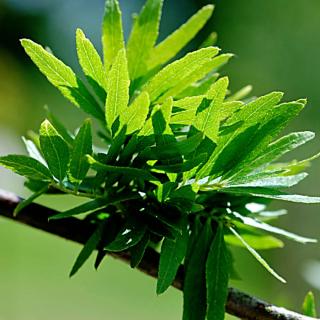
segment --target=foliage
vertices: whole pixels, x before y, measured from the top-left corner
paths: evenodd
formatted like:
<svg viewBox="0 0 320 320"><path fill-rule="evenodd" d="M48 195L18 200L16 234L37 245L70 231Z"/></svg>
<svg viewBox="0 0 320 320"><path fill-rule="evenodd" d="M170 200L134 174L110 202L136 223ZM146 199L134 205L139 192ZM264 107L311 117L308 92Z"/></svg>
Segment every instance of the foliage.
<svg viewBox="0 0 320 320"><path fill-rule="evenodd" d="M205 6L176 31L160 43L156 44L163 0L148 0L135 20L128 42L125 46L122 28L121 13L117 0L106 0L102 32L103 60L82 30L76 32L77 53L85 78L84 82L69 67L40 45L26 39L20 41L29 56L47 78L68 100L96 120L100 128L96 131L106 147L102 150L94 146L90 119L86 120L75 134L70 133L50 112L40 127L39 136L24 140L29 156L13 155L0 157L0 164L25 177L27 187L35 193L16 209L16 213L43 194L57 192L88 198L88 202L50 218L61 219L82 214L96 226L96 230L88 240L72 268L71 275L75 274L96 248L99 252L94 266L98 267L106 253L130 250L132 259L131 264L135 268L141 260L147 247L161 246L157 293L161 294L171 285L181 264L185 267L183 319L223 319L228 283L233 270L230 246L244 246L262 266L280 281L285 282L268 264L256 250L282 247L283 243L274 236L281 236L303 243L315 241L272 226L269 222L282 215L284 211L266 212L266 205L273 199L305 203L319 203L320 198L291 194L282 190L297 184L307 176L303 171L314 157L299 162L277 163L279 158L314 138L313 132L296 132L277 138L290 121L304 108L306 101L281 102L283 93L275 92L256 98L245 98L251 89L247 87L232 95L228 89L229 81L227 77L220 78L217 72L233 55L219 53L220 49L211 45L216 36L211 35L198 50L187 54L178 60L173 59L198 32L211 16L214 6ZM310 296L303 307L311 315Z"/></svg>

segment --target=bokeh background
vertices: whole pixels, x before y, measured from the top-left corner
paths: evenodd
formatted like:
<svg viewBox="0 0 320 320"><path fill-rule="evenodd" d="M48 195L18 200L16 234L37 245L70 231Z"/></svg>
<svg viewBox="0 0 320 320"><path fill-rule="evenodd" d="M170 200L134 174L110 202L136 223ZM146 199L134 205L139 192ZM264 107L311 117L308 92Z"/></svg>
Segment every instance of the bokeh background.
<svg viewBox="0 0 320 320"><path fill-rule="evenodd" d="M59 319L63 320L110 319L181 319L182 295L173 289L159 298L155 294L155 281L110 258L106 258L99 271L95 272L90 262L72 279L68 279L68 272L81 247L78 245L0 218L0 320L16 320ZM273 90L284 90L286 100L308 97L309 104L299 118L292 123L290 130L312 130L319 134L320 126L320 2L316 0L215 0L216 7L213 19L192 45L199 43L211 29L219 33L218 45L226 52L236 53L235 58L221 72L230 76L232 90L236 90L247 84L253 84L253 95L264 94ZM25 152L20 137L30 129L36 130L45 115L43 105L47 105L74 129L84 116L81 112L70 106L33 66L19 45L19 38L27 37L50 47L54 53L79 72L76 57L74 35L76 27L81 27L100 51L100 26L104 5L103 0L0 0L0 154ZM304 296L308 289L312 289L319 300L320 280L320 245L302 245L285 241L286 245L284 249L261 253L288 281L287 285L280 284L261 268L247 252L241 249L235 250L236 266L243 279L232 284L253 294L278 304L299 310ZM291 205L276 202L273 207L289 209L289 214L279 220L278 225L304 235L320 238L319 231L320 219L319 206ZM208 1L185 0L165 0L160 39L166 36ZM297 187L296 191L305 194L319 195L320 159L309 169L310 177ZM0 168L0 187L24 195L28 194L21 179L8 171ZM131 15L142 6L143 0L121 0L126 35L131 25ZM300 159L319 151L320 147L318 138L291 156ZM41 199L42 203L53 206L60 202L60 209L71 207L76 203L76 199L64 198L61 203L58 197Z"/></svg>

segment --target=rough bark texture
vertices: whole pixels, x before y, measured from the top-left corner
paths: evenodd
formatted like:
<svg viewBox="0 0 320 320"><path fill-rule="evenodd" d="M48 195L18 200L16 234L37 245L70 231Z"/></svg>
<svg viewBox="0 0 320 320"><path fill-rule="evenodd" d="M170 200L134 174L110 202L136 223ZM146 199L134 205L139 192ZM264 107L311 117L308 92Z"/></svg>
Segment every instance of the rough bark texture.
<svg viewBox="0 0 320 320"><path fill-rule="evenodd" d="M6 191L0 190L0 215L10 219L33 227L81 244L85 243L93 231L92 225L84 221L74 218L69 218L61 220L55 220L48 222L48 217L58 212L36 204L32 204L20 212L18 216L14 217L13 214L14 209L22 199L12 193ZM311 320L312 318L267 303L238 290L230 287L226 307L226 311L230 314L239 317L240 319L255 320ZM154 250L148 249L138 269L148 275L156 278L158 272L159 254ZM181 265L173 285L177 289L182 290L183 286L184 271ZM119 253L110 253L110 255L127 263L130 263L130 252L121 252Z"/></svg>

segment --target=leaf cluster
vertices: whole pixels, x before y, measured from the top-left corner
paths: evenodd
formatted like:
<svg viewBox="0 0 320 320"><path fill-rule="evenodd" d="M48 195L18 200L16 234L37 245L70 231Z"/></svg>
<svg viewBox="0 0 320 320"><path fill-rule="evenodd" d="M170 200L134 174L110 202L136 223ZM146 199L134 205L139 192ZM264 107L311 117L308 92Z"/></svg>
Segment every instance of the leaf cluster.
<svg viewBox="0 0 320 320"><path fill-rule="evenodd" d="M289 122L299 114L306 104L305 100L282 102L282 93L274 92L258 98L246 98L251 89L247 87L232 95L228 89L229 81L227 77L220 77L218 71L231 58L232 54L220 54L220 50L214 46L215 37L211 34L200 48L174 61L175 56L190 42L211 16L213 5L205 6L176 31L161 42L157 43L162 4L162 0L148 0L135 20L128 42L124 42L120 9L117 0L106 0L102 31L103 59L81 29L76 31L76 44L78 57L84 76L80 77L69 67L39 44L27 39L20 40L26 52L46 78L72 103L100 124L95 136L101 138L105 146L102 150L93 144L91 119L86 120L75 133L70 132L50 111L40 127L39 134L24 140L29 155L8 155L0 158L0 164L27 178L26 185L34 194L16 208L16 214L39 196L56 192L88 198L86 203L55 215L51 219L61 219L81 215L97 226L80 253L70 273L75 274L92 253L97 248L96 269L108 252L130 251L132 268L138 266L147 247L160 248L161 255L156 293L161 294L171 285L181 264L185 266L183 319L223 319L229 278L236 275L229 247L245 247L261 265L280 281L285 282L268 264L256 250L282 247L283 243L278 236L304 243L316 241L275 227L269 223L284 214L284 210L271 212L266 210L266 205L273 199L305 203L319 203L320 198L291 194L284 190L303 180L308 175L303 172L313 158L286 163L276 162L284 155L314 138L313 132L296 132L277 138Z"/></svg>

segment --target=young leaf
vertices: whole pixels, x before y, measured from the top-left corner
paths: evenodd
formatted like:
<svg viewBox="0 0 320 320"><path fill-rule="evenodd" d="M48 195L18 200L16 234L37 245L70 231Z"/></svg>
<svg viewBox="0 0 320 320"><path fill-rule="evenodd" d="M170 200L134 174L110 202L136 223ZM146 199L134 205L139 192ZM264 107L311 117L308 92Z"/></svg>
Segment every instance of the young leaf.
<svg viewBox="0 0 320 320"><path fill-rule="evenodd" d="M211 221L208 220L201 230L188 260L185 277L184 284L183 320L204 320L206 315L206 290L205 265L212 238Z"/></svg>
<svg viewBox="0 0 320 320"><path fill-rule="evenodd" d="M48 185L44 185L46 186L44 187L30 196L30 197L22 201L18 204L14 210L13 214L14 216L18 215L19 212L29 205L37 198L43 194L46 193L49 187Z"/></svg>
<svg viewBox="0 0 320 320"><path fill-rule="evenodd" d="M133 268L137 267L140 263L144 255L145 251L148 246L150 236L148 232L145 232L145 233L141 240L134 246L133 246L130 248L131 258L130 264L132 268Z"/></svg>
<svg viewBox="0 0 320 320"><path fill-rule="evenodd" d="M269 199L274 199L293 202L302 203L320 203L320 197L313 197L300 195L290 194L285 193L275 189L258 187L255 188L245 187L237 188L229 188L223 189L223 192L236 194L241 195L247 195Z"/></svg>
<svg viewBox="0 0 320 320"><path fill-rule="evenodd" d="M129 85L130 83L127 66L127 62L125 50L120 50L112 66L108 76L107 85L107 89L108 93L106 101L106 121L109 129L111 129L113 124L124 111L127 107L129 100Z"/></svg>
<svg viewBox="0 0 320 320"><path fill-rule="evenodd" d="M98 53L89 39L87 39L85 35L81 29L77 29L76 34L76 41L78 58L81 66L88 81L101 101L105 102L106 92L106 73L100 57Z"/></svg>
<svg viewBox="0 0 320 320"><path fill-rule="evenodd" d="M156 67L165 63L175 56L187 43L191 41L198 32L204 25L208 20L212 14L214 7L213 5L207 5L200 10L178 29L159 44L153 49L148 62L148 69L152 69Z"/></svg>
<svg viewBox="0 0 320 320"><path fill-rule="evenodd" d="M27 156L21 155L9 155L7 156L0 157L0 165L22 176L35 180L45 181L49 181L54 180L50 172L47 167L40 162L33 158Z"/></svg>
<svg viewBox="0 0 320 320"><path fill-rule="evenodd" d="M80 129L78 133L75 138L71 157L68 174L69 178L73 183L80 184L85 177L88 171L90 166L85 156L92 154L92 141L91 128L91 124L90 120L86 120Z"/></svg>
<svg viewBox="0 0 320 320"><path fill-rule="evenodd" d="M27 53L31 59L52 84L60 90L62 94L76 106L82 108L84 111L100 120L104 120L104 116L102 110L95 100L87 90L84 85L76 76L70 67L67 66L53 55L47 51L40 45L28 39L22 39L21 43Z"/></svg>
<svg viewBox="0 0 320 320"><path fill-rule="evenodd" d="M314 243L318 241L316 239L306 238L292 233L282 229L273 226L250 217L243 216L237 212L233 211L232 214L236 219L249 226L267 231L273 233L287 237L287 238L304 244L309 243Z"/></svg>
<svg viewBox="0 0 320 320"><path fill-rule="evenodd" d="M225 315L225 305L228 293L228 287L230 268L230 258L224 240L224 236L223 227L219 226L216 233L211 245L208 255L206 263L206 272L207 294L207 302L208 306L207 317L208 320L223 320Z"/></svg>
<svg viewBox="0 0 320 320"><path fill-rule="evenodd" d="M244 240L237 232L234 228L230 227L229 228L234 235L240 240L247 249L256 259L265 269L277 279L282 282L286 284L286 280L285 280L273 270L265 260L251 247L247 244Z"/></svg>
<svg viewBox="0 0 320 320"><path fill-rule="evenodd" d="M172 283L175 278L178 269L182 261L185 256L187 248L188 235L187 224L185 220L183 228L182 233L177 236L176 239L172 240L165 238L162 244L161 249L159 268L157 286L157 295L165 292Z"/></svg>
<svg viewBox="0 0 320 320"><path fill-rule="evenodd" d="M48 120L46 120L41 124L40 131L40 144L42 152L50 170L55 177L60 181L62 181L66 175L69 161L69 148L67 144L64 140L58 133Z"/></svg>
<svg viewBox="0 0 320 320"><path fill-rule="evenodd" d="M315 299L313 294L310 290L305 297L302 307L303 314L310 317L316 318L317 316L315 301Z"/></svg>
<svg viewBox="0 0 320 320"><path fill-rule="evenodd" d="M147 69L147 61L150 55L150 53L157 39L163 0L147 0L138 17L134 20L134 24L128 41L127 50L130 79L134 80L142 76L146 73Z"/></svg>
<svg viewBox="0 0 320 320"><path fill-rule="evenodd" d="M92 252L96 249L101 239L104 225L102 222L96 229L94 232L85 244L77 258L73 266L69 276L72 277L83 265L90 256Z"/></svg>
<svg viewBox="0 0 320 320"><path fill-rule="evenodd" d="M138 96L128 108L124 109L123 113L120 116L120 127L126 126L126 134L129 135L142 128L146 120L149 110L150 101L147 93L143 92Z"/></svg>
<svg viewBox="0 0 320 320"><path fill-rule="evenodd" d="M104 59L104 64L107 73L110 67L113 63L119 51L124 48L124 42L122 26L122 22L121 11L117 0L106 0L105 5L105 11L103 20L102 31L102 40Z"/></svg>
<svg viewBox="0 0 320 320"><path fill-rule="evenodd" d="M220 124L220 122L223 118L220 115L224 113L221 109L223 105L223 101L226 94L229 81L227 77L225 77L218 80L209 90L207 94L207 98L210 99L207 103L210 104L203 110L199 111L196 117L194 125L196 128L202 132L213 141L215 142L217 141ZM200 110L202 105L201 104L199 108Z"/></svg>
<svg viewBox="0 0 320 320"><path fill-rule="evenodd" d="M184 57L174 62L167 66L158 73L144 86L144 90L148 92L150 97L150 101L155 101L159 100L162 95L179 84L181 80L190 77L193 73L204 65L208 62L219 52L219 48L209 47L192 52L188 54ZM163 97L164 100L167 96Z"/></svg>

